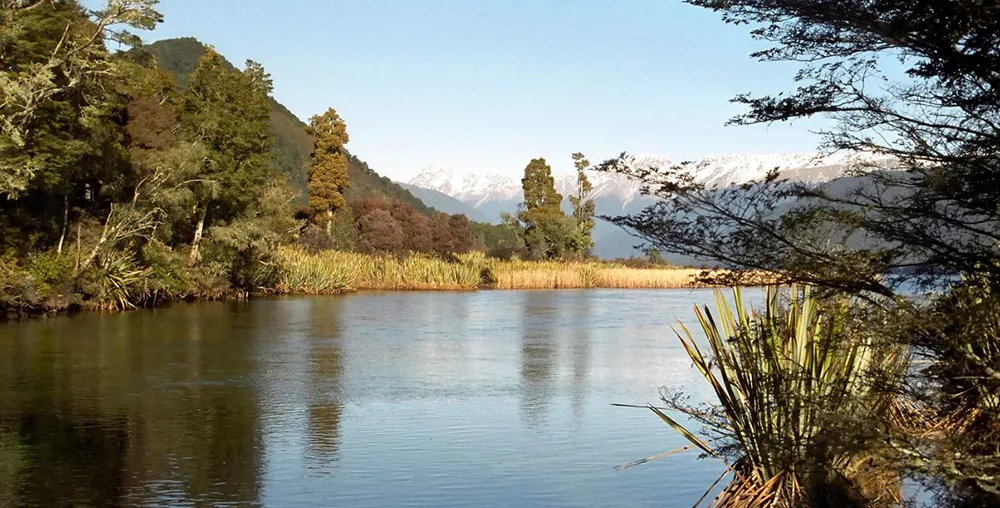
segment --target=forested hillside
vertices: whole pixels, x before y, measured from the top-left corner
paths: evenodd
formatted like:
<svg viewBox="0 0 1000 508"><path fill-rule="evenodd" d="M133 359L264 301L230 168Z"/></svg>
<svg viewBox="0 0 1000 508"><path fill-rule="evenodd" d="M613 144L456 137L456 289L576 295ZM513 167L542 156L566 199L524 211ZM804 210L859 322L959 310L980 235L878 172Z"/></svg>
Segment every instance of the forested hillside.
<svg viewBox="0 0 1000 508"><path fill-rule="evenodd" d="M305 124L283 105L271 98L271 111L269 125L275 140L275 163L304 198L307 187L306 167L313 145L313 138L305 133ZM408 191L376 173L363 161L352 154L348 154L349 173L351 185L345 194L347 201L354 202L369 199L398 200L427 215L432 214L432 210ZM195 38L178 38L154 42L143 48L154 56L159 67L173 74L182 88L186 85L189 76L196 69L199 58L205 53L206 46Z"/></svg>

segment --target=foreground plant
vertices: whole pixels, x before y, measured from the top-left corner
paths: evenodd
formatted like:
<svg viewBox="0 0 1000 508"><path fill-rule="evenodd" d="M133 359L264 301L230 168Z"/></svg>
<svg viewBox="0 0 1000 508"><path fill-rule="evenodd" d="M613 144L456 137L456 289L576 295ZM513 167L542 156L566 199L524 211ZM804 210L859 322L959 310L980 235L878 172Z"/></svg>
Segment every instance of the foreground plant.
<svg viewBox="0 0 1000 508"><path fill-rule="evenodd" d="M939 502L953 506L993 506L1000 502L1000 297L996 280L981 274L971 274L945 294L938 296L904 331L904 337L922 357L914 391L932 412L933 424L912 447L918 457L915 471L931 480L931 488L939 494Z"/></svg>
<svg viewBox="0 0 1000 508"><path fill-rule="evenodd" d="M697 448L727 464L726 472L707 490L705 497L728 475L732 479L713 502L717 506L875 506L899 503L899 481L888 457L892 452L886 444L891 421L899 413L893 387L901 378L909 357L901 347L881 344L876 337L853 325L847 304L816 301L808 288L792 287L787 308L779 303L780 290L768 288L763 312L746 311L740 290L734 290L734 310L719 291L716 296L717 314L696 308L696 315L707 340L708 352L703 352L700 342L682 323L677 333L682 345L715 394L716 402L691 407L679 395L663 393L667 409L679 411L701 425L704 439L695 435L658 407L648 407L693 444L681 450ZM630 466L681 451L676 450L624 466Z"/></svg>

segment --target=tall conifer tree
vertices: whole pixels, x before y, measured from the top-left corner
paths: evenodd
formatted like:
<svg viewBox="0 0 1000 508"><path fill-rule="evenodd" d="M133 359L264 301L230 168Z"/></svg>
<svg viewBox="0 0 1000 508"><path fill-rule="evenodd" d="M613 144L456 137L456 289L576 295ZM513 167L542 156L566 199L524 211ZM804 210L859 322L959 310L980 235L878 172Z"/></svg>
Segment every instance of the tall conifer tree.
<svg viewBox="0 0 1000 508"><path fill-rule="evenodd" d="M344 191L349 187L348 161L343 147L349 140L346 124L334 109L330 108L324 114L313 116L310 120L310 124L306 128L307 133L315 138L312 159L308 172L309 204L318 217L322 217L329 233L334 213L345 206Z"/></svg>
<svg viewBox="0 0 1000 508"><path fill-rule="evenodd" d="M550 258L562 256L572 239L567 218L560 208L562 197L556 190L550 167L543 158L532 159L525 169L525 175L522 181L524 197L523 209L519 212L517 218L524 226L526 247L533 256Z"/></svg>

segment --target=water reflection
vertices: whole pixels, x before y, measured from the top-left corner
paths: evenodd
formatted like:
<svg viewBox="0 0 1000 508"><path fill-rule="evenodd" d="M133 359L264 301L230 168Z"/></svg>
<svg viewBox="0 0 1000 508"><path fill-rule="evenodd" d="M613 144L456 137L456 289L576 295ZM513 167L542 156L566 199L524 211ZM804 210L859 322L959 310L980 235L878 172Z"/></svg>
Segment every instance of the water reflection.
<svg viewBox="0 0 1000 508"><path fill-rule="evenodd" d="M244 379L256 369L242 326L247 311L220 306L195 312L174 312L171 327L155 326L157 314L100 315L26 323L0 328L0 340L8 367L0 375L5 390L0 409L0 456L3 460L4 487L5 505L35 506L74 505L161 504L165 502L224 503L253 503L259 496L262 461L256 395L252 387L232 380Z"/></svg>
<svg viewBox="0 0 1000 508"><path fill-rule="evenodd" d="M341 434L340 430L343 407L341 379L343 368L341 300L311 300L308 305L312 325L308 346L308 414L309 452L306 458L313 463L313 467L322 469L337 460L340 446Z"/></svg>
<svg viewBox="0 0 1000 508"><path fill-rule="evenodd" d="M678 458L665 465L619 474L611 466L685 443L647 414L611 408L609 402L646 402L660 384L683 384L698 377L679 347L664 347L670 324L696 301L710 302L711 294L686 292L542 291L520 292L358 294L344 297L264 299L251 302L180 305L162 310L124 314L100 314L0 325L0 506L200 506L204 505L349 506L531 506L664 505L664 499L654 488L674 467L682 467L686 475L670 485L672 495L695 495L666 505L689 506L718 472L691 458Z"/></svg>
<svg viewBox="0 0 1000 508"><path fill-rule="evenodd" d="M69 499L73 504L94 506L120 503L124 495L126 450L120 445L128 439L127 421L123 417L107 418L94 418L84 415L47 413L25 413L13 434L19 442L12 442L11 434L7 434L4 445L13 447L3 449L6 460L8 454L18 453L16 465L6 473L14 478L15 490L7 494L9 506L22 505L30 503L45 506L57 506Z"/></svg>
<svg viewBox="0 0 1000 508"><path fill-rule="evenodd" d="M521 319L521 335L520 400L522 417L528 427L537 427L544 424L549 405L549 400L552 395L552 383L554 375L554 368L558 353L554 333L559 324L558 310L553 304L554 292L528 292L522 300Z"/></svg>
<svg viewBox="0 0 1000 508"><path fill-rule="evenodd" d="M587 395L589 391L589 377L591 365L591 339L592 315L595 310L592 306L593 292L581 292L572 300L571 311L571 320L576 325L570 328L569 347L572 367L572 382L571 395L575 421L579 425Z"/></svg>

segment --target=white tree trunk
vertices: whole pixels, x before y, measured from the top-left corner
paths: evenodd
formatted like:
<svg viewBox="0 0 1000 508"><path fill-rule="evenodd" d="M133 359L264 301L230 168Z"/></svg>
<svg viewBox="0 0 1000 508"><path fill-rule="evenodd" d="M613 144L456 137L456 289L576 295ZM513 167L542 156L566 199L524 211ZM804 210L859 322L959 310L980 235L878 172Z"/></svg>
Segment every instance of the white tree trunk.
<svg viewBox="0 0 1000 508"><path fill-rule="evenodd" d="M67 235L69 226L68 221L68 195L64 195L64 207L63 220L60 239L59 240L57 250L57 254L62 254L65 240Z"/></svg>
<svg viewBox="0 0 1000 508"><path fill-rule="evenodd" d="M194 235L189 256L188 263L189 266L193 266L197 263L200 245L203 235L204 226L207 213L207 205L201 209L198 216L198 221Z"/></svg>
<svg viewBox="0 0 1000 508"><path fill-rule="evenodd" d="M78 229L76 235L76 248L77 252L76 257L76 263L75 268L78 273L80 268L81 262L81 244L82 224L78 223Z"/></svg>
<svg viewBox="0 0 1000 508"><path fill-rule="evenodd" d="M114 204L112 204L101 233L99 240L91 252L80 266L78 267L78 271L88 268L98 255L101 248L108 238L109 232L114 214Z"/></svg>

